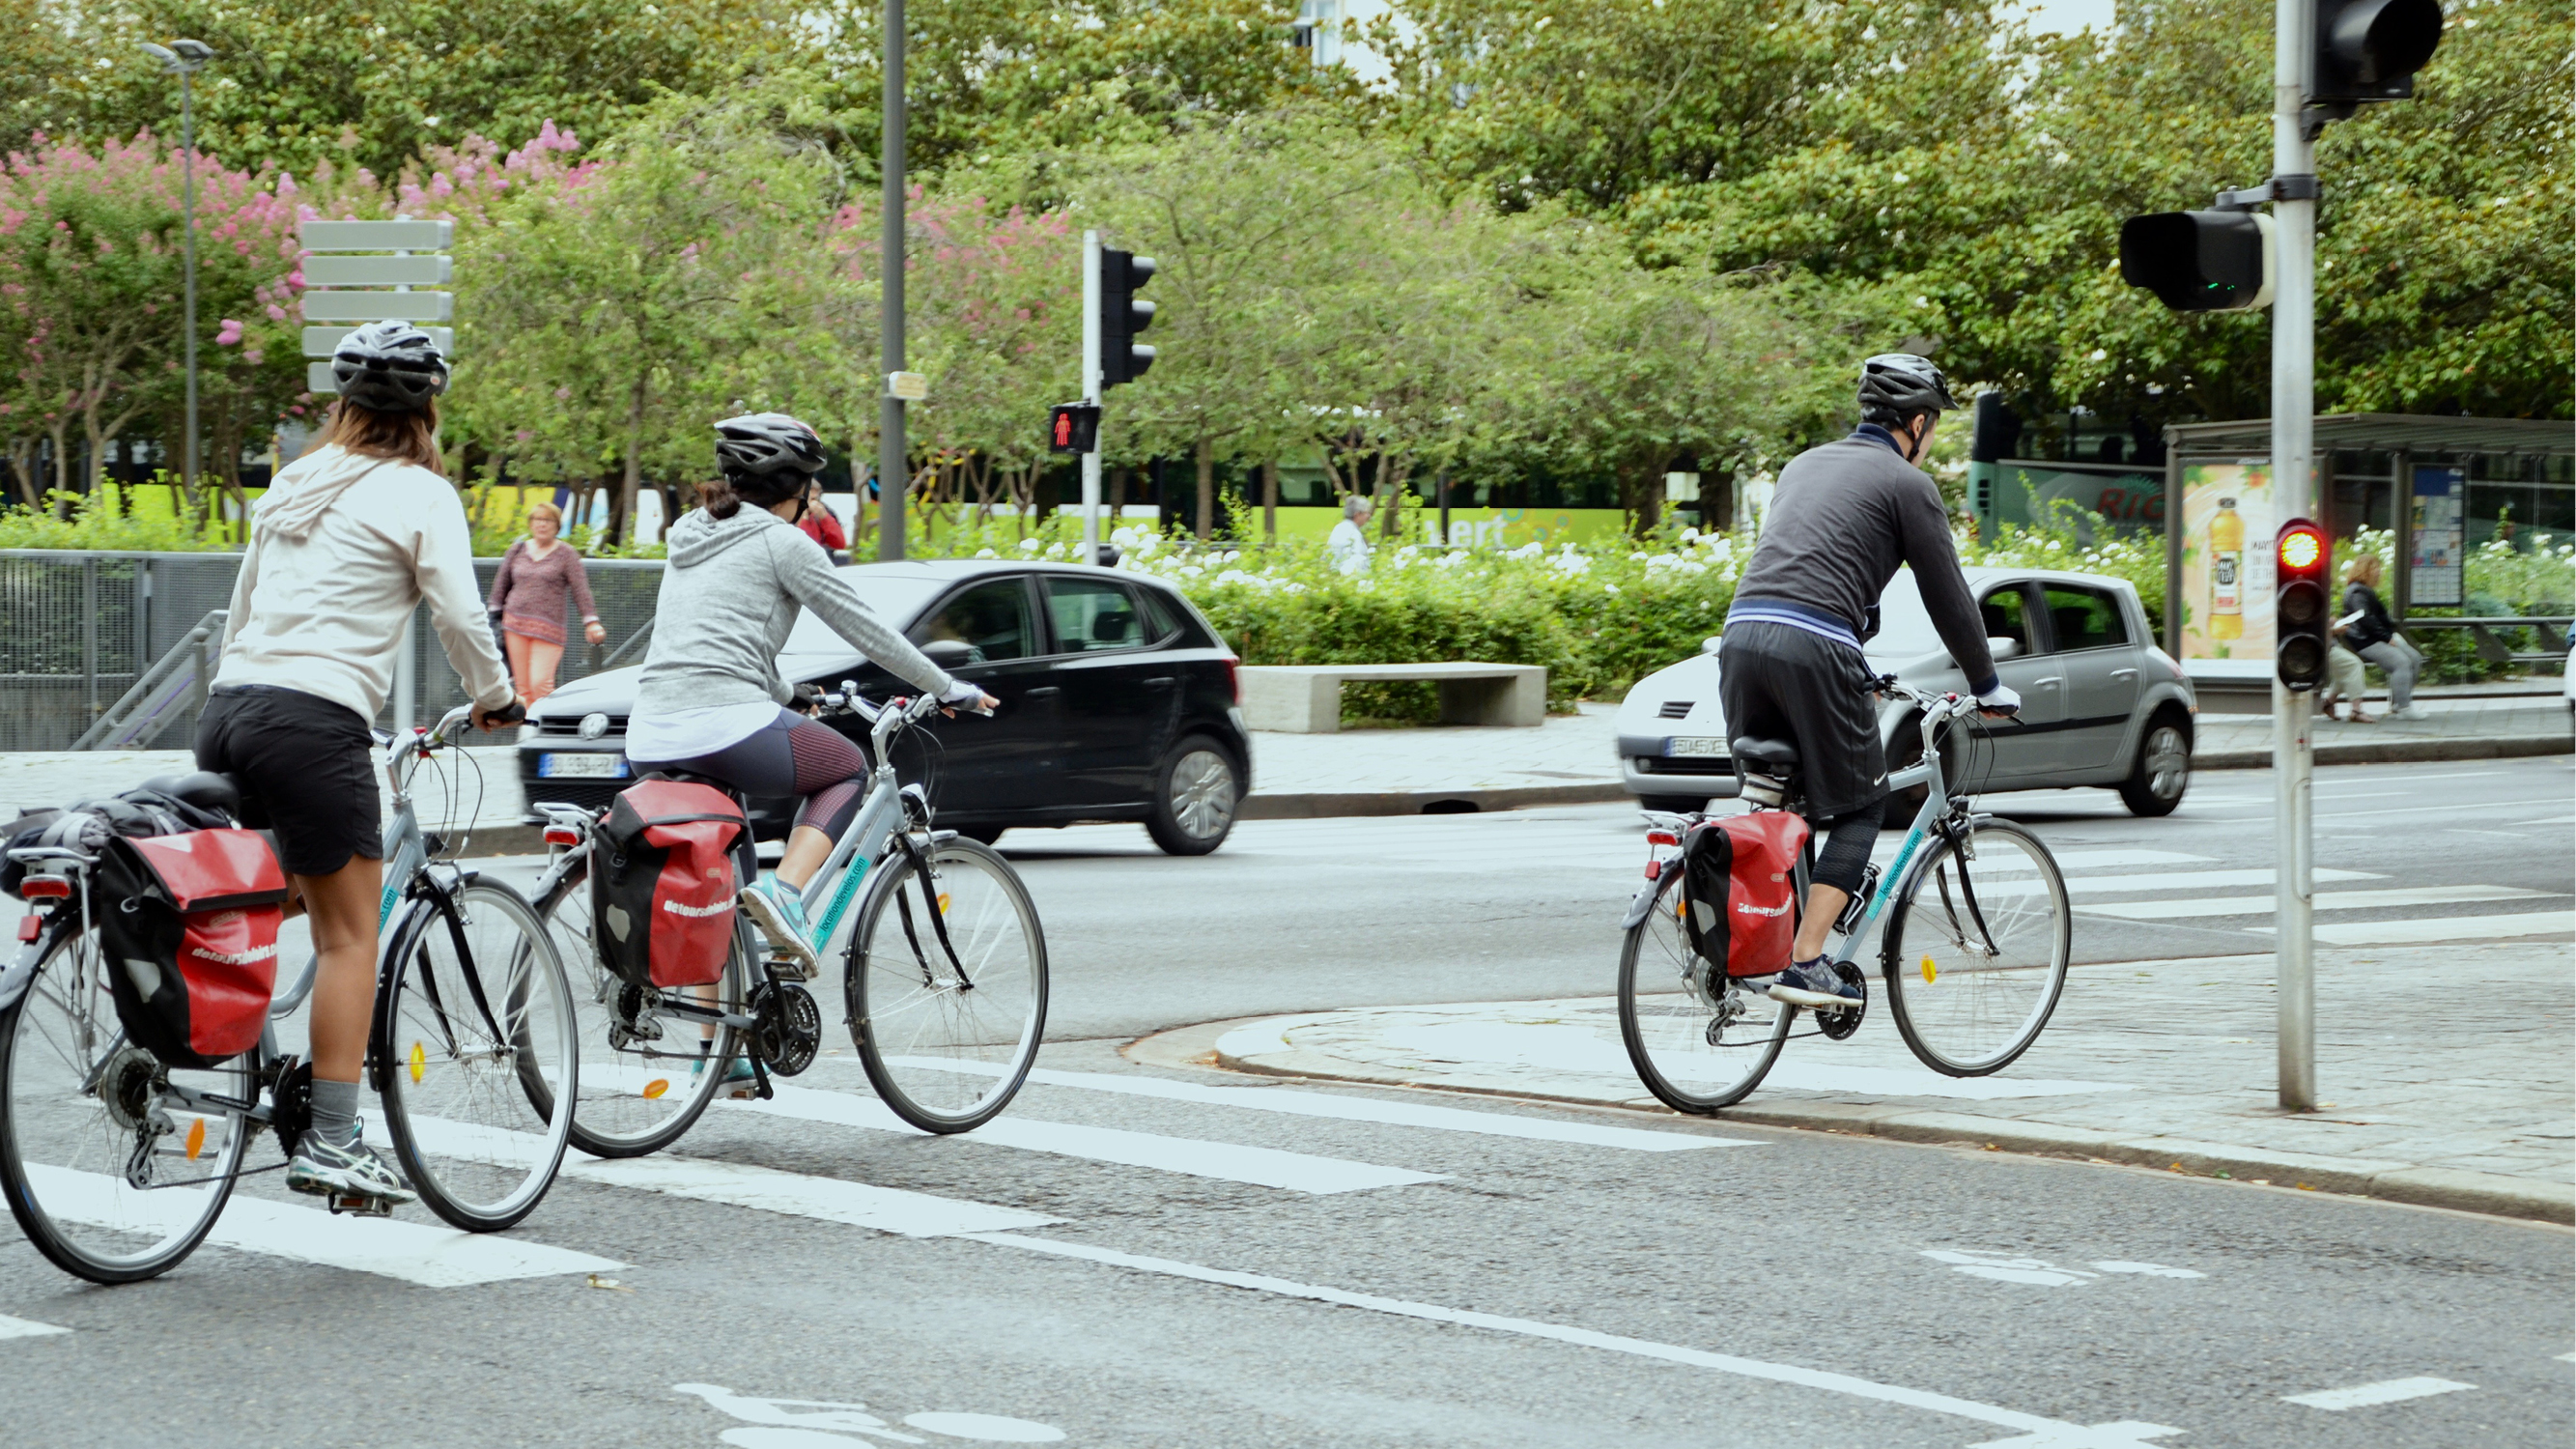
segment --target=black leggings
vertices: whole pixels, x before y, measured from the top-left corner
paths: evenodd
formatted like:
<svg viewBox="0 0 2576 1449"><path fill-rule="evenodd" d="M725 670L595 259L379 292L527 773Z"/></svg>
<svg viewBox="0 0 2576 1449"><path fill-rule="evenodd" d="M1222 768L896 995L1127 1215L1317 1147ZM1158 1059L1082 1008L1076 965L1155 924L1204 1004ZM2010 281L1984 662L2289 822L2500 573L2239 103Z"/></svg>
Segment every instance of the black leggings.
<svg viewBox="0 0 2576 1449"><path fill-rule="evenodd" d="M868 767L865 756L851 740L824 723L782 708L776 719L744 740L696 758L640 766L648 770L684 771L721 780L752 797L803 796L794 825L816 827L836 839L849 827L864 796Z"/></svg>
<svg viewBox="0 0 2576 1449"><path fill-rule="evenodd" d="M1810 819L1811 828L1826 836L1810 878L1815 883L1833 887L1851 895L1857 892L1881 825L1881 808L1875 805L1838 817Z"/></svg>

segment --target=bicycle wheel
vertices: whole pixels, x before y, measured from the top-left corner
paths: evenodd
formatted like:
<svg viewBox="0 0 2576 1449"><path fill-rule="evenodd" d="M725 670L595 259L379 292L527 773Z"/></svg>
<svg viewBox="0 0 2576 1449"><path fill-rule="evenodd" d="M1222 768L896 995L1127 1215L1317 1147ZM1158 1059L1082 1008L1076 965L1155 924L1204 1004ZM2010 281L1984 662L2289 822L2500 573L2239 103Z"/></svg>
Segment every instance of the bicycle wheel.
<svg viewBox="0 0 2576 1449"><path fill-rule="evenodd" d="M447 1222L466 1231L489 1232L512 1226L534 1208L552 1184L574 1119L563 1088L577 1079L578 1051L574 1006L555 947L534 910L513 888L479 880L455 893L452 912L434 899L420 901L396 924L379 1001L376 1045L387 1085L382 1097L389 1137L423 1202ZM550 1087L543 1103L524 1087L523 1077Z"/></svg>
<svg viewBox="0 0 2576 1449"><path fill-rule="evenodd" d="M889 856L862 902L847 961L845 988L855 1044L871 1083L885 1103L908 1123L934 1134L967 1131L989 1120L1008 1104L1032 1066L1044 1025L1048 987L1044 939L1034 906L1017 875L999 853L959 836L928 850L928 889L906 855Z"/></svg>
<svg viewBox="0 0 2576 1449"><path fill-rule="evenodd" d="M2064 988L2071 946L2071 914L2063 878L2045 846L2032 833L2007 821L1979 821L1967 831L1964 852L1953 841L1937 841L1895 903L1885 930L1884 967L1891 1013L1907 1045L1925 1065L1950 1076L1981 1076L2000 1070L2026 1051L2045 1025Z"/></svg>
<svg viewBox="0 0 2576 1449"><path fill-rule="evenodd" d="M620 1028L616 1007L623 980L605 966L594 948L587 871L576 867L550 891L539 908L571 986L579 1043L579 1079L570 1142L579 1151L605 1158L635 1157L659 1151L685 1134L718 1093L728 1063L740 1053L739 1034L731 1028L660 1018L661 1037L640 1040ZM748 992L749 962L739 933L722 978L708 993L722 1010L741 1015ZM540 1112L550 1110L539 1083L527 1084Z"/></svg>
<svg viewBox="0 0 2576 1449"><path fill-rule="evenodd" d="M1661 896L1645 918L1627 932L1619 964L1618 1007L1623 1040L1640 1079L1657 1098L1680 1113L1706 1115L1739 1101L1756 1089L1778 1056L1797 1011L1764 996L1728 990L1693 950L1677 911L1681 898L1677 892Z"/></svg>
<svg viewBox="0 0 2576 1449"><path fill-rule="evenodd" d="M224 1208L250 1138L259 1130L243 1113L185 1107L166 1092L174 1084L247 1104L255 1099L255 1078L249 1054L207 1071L170 1070L123 1040L94 936L67 929L49 945L22 999L0 1015L0 1188L25 1236L57 1267L95 1283L111 1285L151 1278L179 1264L206 1238Z"/></svg>

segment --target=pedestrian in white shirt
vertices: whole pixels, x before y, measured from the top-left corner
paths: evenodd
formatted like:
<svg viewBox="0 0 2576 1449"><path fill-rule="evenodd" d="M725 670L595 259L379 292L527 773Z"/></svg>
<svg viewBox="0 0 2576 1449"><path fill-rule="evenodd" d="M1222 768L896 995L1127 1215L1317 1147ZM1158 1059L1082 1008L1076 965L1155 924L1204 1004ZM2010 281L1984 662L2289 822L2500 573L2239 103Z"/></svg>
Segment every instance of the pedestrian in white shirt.
<svg viewBox="0 0 2576 1449"><path fill-rule="evenodd" d="M1337 571L1347 575L1364 576L1370 572L1372 553L1365 531L1373 513L1373 503L1369 495L1354 493L1344 498L1343 516L1332 529L1327 542L1328 555Z"/></svg>

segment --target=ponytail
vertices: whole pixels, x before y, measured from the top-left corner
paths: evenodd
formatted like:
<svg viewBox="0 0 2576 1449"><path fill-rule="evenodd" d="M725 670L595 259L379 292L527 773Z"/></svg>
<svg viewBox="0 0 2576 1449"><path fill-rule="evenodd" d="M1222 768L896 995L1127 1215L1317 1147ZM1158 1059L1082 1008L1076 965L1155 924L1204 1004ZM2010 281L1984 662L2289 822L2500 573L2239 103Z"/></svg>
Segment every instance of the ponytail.
<svg viewBox="0 0 2576 1449"><path fill-rule="evenodd" d="M699 484L698 495L700 505L714 520L729 520L739 511L743 501L730 485L730 481L720 478Z"/></svg>

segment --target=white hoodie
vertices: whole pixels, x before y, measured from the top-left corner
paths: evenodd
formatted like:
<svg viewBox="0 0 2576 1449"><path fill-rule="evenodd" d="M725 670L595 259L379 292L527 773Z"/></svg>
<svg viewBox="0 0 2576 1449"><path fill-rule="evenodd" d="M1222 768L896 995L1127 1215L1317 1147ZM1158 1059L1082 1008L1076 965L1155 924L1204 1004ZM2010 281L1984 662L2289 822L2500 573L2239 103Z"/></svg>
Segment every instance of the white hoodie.
<svg viewBox="0 0 2576 1449"><path fill-rule="evenodd" d="M427 469L329 446L309 452L282 470L258 505L227 621L223 657L213 685L260 684L287 688L341 703L373 722L390 692L401 627L424 598L448 658L474 702L489 710L506 706L515 695L489 627L472 565L470 531L455 488Z"/></svg>

